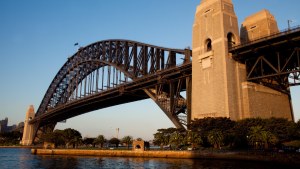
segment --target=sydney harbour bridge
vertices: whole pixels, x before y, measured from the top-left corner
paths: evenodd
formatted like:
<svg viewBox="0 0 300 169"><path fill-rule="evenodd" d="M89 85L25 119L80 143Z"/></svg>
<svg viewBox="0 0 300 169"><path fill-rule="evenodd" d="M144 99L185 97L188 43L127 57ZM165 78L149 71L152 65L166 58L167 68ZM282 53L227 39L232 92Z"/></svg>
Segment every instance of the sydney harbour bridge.
<svg viewBox="0 0 300 169"><path fill-rule="evenodd" d="M37 111L35 116L30 122L34 126L34 133L43 132L48 129L53 130L56 123L78 115L103 108L140 100L151 98L163 111L174 124L177 128L183 128L188 122L190 112L191 86L191 49L170 49L128 40L106 40L94 43L80 49L71 57L67 61L59 71L51 83ZM186 97L179 94L183 91L186 91Z"/></svg>
<svg viewBox="0 0 300 169"><path fill-rule="evenodd" d="M116 39L100 41L79 49L73 56L69 58L59 71L51 83L33 119L29 122L33 127L34 136L35 138L41 133L54 129L56 123L88 112L117 105L151 98L174 124L178 128L186 128L191 121L191 110L192 52L190 49L174 49L161 47L133 41ZM300 27L295 27L270 36L265 37L249 42L233 46L230 46L229 50L234 60L246 65L247 80L267 86L281 92L288 92L290 86L300 85L300 47L299 43L300 37Z"/></svg>
<svg viewBox="0 0 300 169"><path fill-rule="evenodd" d="M231 1L202 1L198 7L195 17L195 23L193 27L193 49L177 49L161 47L134 41L117 39L99 41L78 49L76 53L68 59L58 72L49 86L35 114L33 107L27 110L22 143L29 146L34 141L38 141L42 134L53 130L57 123L76 116L96 110L150 98L154 101L177 128L187 129L192 119L200 117L201 113L217 113L222 112L223 114L212 117L227 116L231 117L230 113L239 111L251 104L255 107L267 103L261 94L256 92L247 98L240 95L245 87L241 84L250 82L254 85L263 87L279 93L281 101L275 100L273 95L269 95L271 105L266 110L272 113L272 109L282 108L278 104L287 100L289 104L282 105L289 108L284 111L290 114L286 116L293 120L293 114L290 100L290 87L300 85L300 26L281 31L272 31L278 29L274 17L265 10L253 16L246 24L256 20L256 25L251 25L247 31L247 36L241 36L240 40L250 37L250 40L239 42L238 26L232 23L236 19ZM257 114L245 116L231 116L237 119L257 116ZM260 37L253 34L256 29L259 34L263 31L267 32ZM283 111L279 110L276 117L281 117ZM213 26L204 30L204 24ZM221 18L224 22L212 22ZM223 8L214 8L221 4ZM245 102L241 105L242 96ZM264 117L271 117L270 113ZM257 99L259 94L261 100Z"/></svg>

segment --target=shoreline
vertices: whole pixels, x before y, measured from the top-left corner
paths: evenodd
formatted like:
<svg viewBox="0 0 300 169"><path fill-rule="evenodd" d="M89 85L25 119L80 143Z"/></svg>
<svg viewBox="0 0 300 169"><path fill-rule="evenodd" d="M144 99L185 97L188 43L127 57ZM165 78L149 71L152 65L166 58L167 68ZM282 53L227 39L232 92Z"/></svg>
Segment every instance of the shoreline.
<svg viewBox="0 0 300 169"><path fill-rule="evenodd" d="M56 155L83 156L116 157L121 157L144 158L165 158L188 159L209 159L232 160L240 160L251 161L272 162L276 162L285 164L296 165L300 165L300 154L295 153L295 154L284 153L260 152L234 152L230 151L226 152L213 152L191 151L159 151L155 150L145 151L120 150L92 150L70 149L44 149L32 148L31 153L35 155Z"/></svg>
<svg viewBox="0 0 300 169"><path fill-rule="evenodd" d="M0 148L29 148L32 149L37 148L39 147L33 146L0 146Z"/></svg>

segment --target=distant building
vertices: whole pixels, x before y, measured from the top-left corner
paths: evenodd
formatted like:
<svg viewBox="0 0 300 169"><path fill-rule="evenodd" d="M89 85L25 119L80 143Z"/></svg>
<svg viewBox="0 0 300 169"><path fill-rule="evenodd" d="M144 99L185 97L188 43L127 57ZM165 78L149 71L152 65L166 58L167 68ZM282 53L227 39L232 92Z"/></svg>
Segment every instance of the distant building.
<svg viewBox="0 0 300 169"><path fill-rule="evenodd" d="M9 132L16 130L18 128L22 128L23 125L24 127L24 123L22 123L22 122L18 124L18 126L16 125L8 126L8 118L6 117L5 119L0 121L0 133Z"/></svg>
<svg viewBox="0 0 300 169"><path fill-rule="evenodd" d="M7 116L5 119L0 121L0 133L6 132L7 128L8 120Z"/></svg>

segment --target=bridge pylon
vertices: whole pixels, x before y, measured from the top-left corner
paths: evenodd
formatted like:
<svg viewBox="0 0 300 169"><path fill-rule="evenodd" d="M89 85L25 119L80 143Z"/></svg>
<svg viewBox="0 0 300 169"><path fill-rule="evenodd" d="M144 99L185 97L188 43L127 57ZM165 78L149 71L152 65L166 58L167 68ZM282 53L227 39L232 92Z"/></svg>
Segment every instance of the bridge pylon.
<svg viewBox="0 0 300 169"><path fill-rule="evenodd" d="M229 117L235 120L240 118L238 113L243 111L240 102L241 95L241 86L239 85L245 78L245 66L234 61L230 56L227 49L234 44L239 43L239 34L238 23L231 0L202 0L196 11L193 29L193 43L192 78L192 119L208 117Z"/></svg>
<svg viewBox="0 0 300 169"><path fill-rule="evenodd" d="M247 18L242 26L241 33L241 39L239 35L238 20L235 14L232 0L202 0L196 11L193 29L193 44L192 77L192 119L210 117L228 117L234 120L257 117L266 118L275 117L293 120L293 115L289 95L289 91L285 93L281 91L275 90L264 84L269 81L266 78L260 81L249 81L246 72L255 72L260 70L254 68L250 71L243 62L238 62L232 57L232 53L229 52L231 48L245 41L251 41L257 38L279 32L275 18L268 11L264 10L253 15ZM263 73L269 69L268 59L264 58L253 63L263 63L261 72ZM271 52L266 51L266 53L260 53L261 58ZM272 85L281 85L276 84L272 80ZM256 54L253 51L252 55Z"/></svg>
<svg viewBox="0 0 300 169"><path fill-rule="evenodd" d="M34 128L34 124L30 124L30 121L35 117L34 106L32 105L30 105L27 110L25 119L24 123L24 127L23 136L21 141L21 145L28 146L28 145L32 145L35 133Z"/></svg>

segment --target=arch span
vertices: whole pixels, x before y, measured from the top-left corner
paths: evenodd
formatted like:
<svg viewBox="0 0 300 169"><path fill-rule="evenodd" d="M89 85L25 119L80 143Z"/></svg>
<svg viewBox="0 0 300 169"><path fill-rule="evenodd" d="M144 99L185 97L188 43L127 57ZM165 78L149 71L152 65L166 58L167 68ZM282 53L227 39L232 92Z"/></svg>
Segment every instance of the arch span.
<svg viewBox="0 0 300 169"><path fill-rule="evenodd" d="M186 97L181 96L180 92L188 90L191 82L191 51L188 49L177 49L165 48L129 40L103 40L79 49L77 53L70 57L58 72L51 83L40 105L34 118L30 123L35 125L35 134L40 130L45 130L46 126L54 127L57 122L85 113L95 110L116 105L149 98L153 99L157 104L178 128L183 127L187 122L189 107L186 100L190 99L189 93Z"/></svg>

